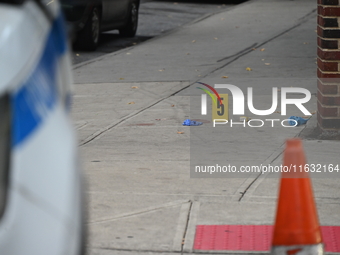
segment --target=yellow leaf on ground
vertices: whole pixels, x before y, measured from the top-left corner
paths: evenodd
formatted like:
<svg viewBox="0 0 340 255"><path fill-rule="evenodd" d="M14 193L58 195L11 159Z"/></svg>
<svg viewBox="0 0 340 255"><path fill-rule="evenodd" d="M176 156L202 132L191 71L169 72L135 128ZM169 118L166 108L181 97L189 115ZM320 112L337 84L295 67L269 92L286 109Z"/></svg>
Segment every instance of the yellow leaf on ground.
<svg viewBox="0 0 340 255"><path fill-rule="evenodd" d="M261 52L265 51L265 48L263 48L259 51L263 51Z"/></svg>
<svg viewBox="0 0 340 255"><path fill-rule="evenodd" d="M124 80L124 78L120 78L119 80Z"/></svg>
<svg viewBox="0 0 340 255"><path fill-rule="evenodd" d="M247 71L251 71L253 70L249 67L247 67L246 69Z"/></svg>
<svg viewBox="0 0 340 255"><path fill-rule="evenodd" d="M177 134L184 134L184 132L178 131Z"/></svg>
<svg viewBox="0 0 340 255"><path fill-rule="evenodd" d="M139 87L135 86L130 87L133 89L137 89Z"/></svg>
<svg viewBox="0 0 340 255"><path fill-rule="evenodd" d="M135 102L130 102L127 104L135 104Z"/></svg>

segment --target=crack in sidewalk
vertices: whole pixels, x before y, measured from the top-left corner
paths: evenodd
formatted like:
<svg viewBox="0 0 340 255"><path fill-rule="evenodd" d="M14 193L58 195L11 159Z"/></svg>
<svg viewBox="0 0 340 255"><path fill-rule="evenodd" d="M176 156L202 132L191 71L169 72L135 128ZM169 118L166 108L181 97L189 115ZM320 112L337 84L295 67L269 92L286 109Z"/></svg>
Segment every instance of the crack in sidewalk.
<svg viewBox="0 0 340 255"><path fill-rule="evenodd" d="M259 44L256 43L251 46L246 48L235 54L219 60L216 62L221 62L226 59L228 59L236 55L236 57L230 61L208 72L203 76L193 82L192 82L171 94L167 96L161 98L155 101L149 105L135 112L130 114L111 124L101 129L89 136L83 141L78 145L81 146L86 145L98 137L102 135L120 124L125 122L143 112L147 110L153 106L175 95L188 88L197 82L219 70L225 67L253 51L252 48L253 45L257 45L258 48L272 41L294 29L300 26L309 20L315 13L317 9L313 9L313 10L298 20L301 21L291 27Z"/></svg>
<svg viewBox="0 0 340 255"><path fill-rule="evenodd" d="M173 251L161 250L157 250L139 249L128 249L120 248L102 247L88 247L88 250L93 249L104 250L111 251L136 252L141 253L145 253L150 254L148 253L165 254L181 254L181 252L179 251Z"/></svg>
<svg viewBox="0 0 340 255"><path fill-rule="evenodd" d="M228 59L233 58L231 57L244 56L242 55L244 52L244 55L252 51L253 49L254 48L258 46L258 45L259 44L255 43L250 46L234 54L223 58L219 60L217 60L217 62L221 62Z"/></svg>
<svg viewBox="0 0 340 255"><path fill-rule="evenodd" d="M251 183L247 185L247 186L242 193L241 191L241 195L238 200L240 202L244 197L249 189L251 188L255 189L262 181L257 183L256 187L254 187L254 185L256 182L256 181L260 179L263 180L265 179L266 175L268 175L268 173L264 173L262 172L258 174ZM265 161L264 159L263 165L268 164L271 164L281 156L284 152L284 148L285 142L279 146L278 153L277 150L270 155ZM294 136L294 138L295 138L299 137L302 132L306 129L306 124L300 131L299 133ZM276 152L276 156L273 157L275 158L270 159L274 153ZM270 160L269 163L266 162L269 160ZM261 177L263 178L260 178Z"/></svg>
<svg viewBox="0 0 340 255"><path fill-rule="evenodd" d="M124 214L118 216L105 219L98 220L89 222L86 223L88 224L97 224L104 223L117 220L124 218L132 217L138 215L155 211L170 207L175 207L186 203L190 203L192 204L191 200L186 200L182 201L178 201L170 202L169 203L158 206L147 208L143 210L138 211ZM191 204L190 207L191 209Z"/></svg>
<svg viewBox="0 0 340 255"><path fill-rule="evenodd" d="M194 84L195 83L189 83L189 84L174 92L155 101L143 108L125 116L113 123L103 128L92 134L86 138L81 142L78 145L79 147L85 145L89 143L98 137L109 131L113 128L127 121L141 113L149 109L155 105L171 97Z"/></svg>
<svg viewBox="0 0 340 255"><path fill-rule="evenodd" d="M190 200L190 206L188 212L187 219L183 235L181 246L181 254L183 254L184 246L185 242L188 229L190 217L191 216L191 212L193 203L194 202Z"/></svg>
<svg viewBox="0 0 340 255"><path fill-rule="evenodd" d="M253 51L253 46L260 47L272 41L289 32L305 23L311 18L312 18L317 10L318 9L313 9L313 10L304 16L297 20L300 21L296 24L276 35L258 44L259 43L254 43L252 46L248 47L233 55L229 56L217 61L218 62L228 59L234 56L236 56L235 58L219 67L207 74L203 77L201 78L204 78L213 73L225 67L234 62L243 56L247 55L248 54Z"/></svg>

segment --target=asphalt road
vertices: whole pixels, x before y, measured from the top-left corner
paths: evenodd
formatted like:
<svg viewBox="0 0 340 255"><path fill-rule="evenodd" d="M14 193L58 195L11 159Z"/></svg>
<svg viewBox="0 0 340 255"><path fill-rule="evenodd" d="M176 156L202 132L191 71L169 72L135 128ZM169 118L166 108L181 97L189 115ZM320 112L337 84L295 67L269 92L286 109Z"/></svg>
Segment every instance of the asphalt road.
<svg viewBox="0 0 340 255"><path fill-rule="evenodd" d="M137 34L134 38L123 38L119 36L118 31L113 30L102 34L100 44L95 52L74 51L72 55L72 63L77 64L130 46L137 44L181 26L202 16L209 13L215 13L233 6L230 1L204 0L179 0L175 2L162 0L155 1L149 0L142 0L139 13L139 24Z"/></svg>

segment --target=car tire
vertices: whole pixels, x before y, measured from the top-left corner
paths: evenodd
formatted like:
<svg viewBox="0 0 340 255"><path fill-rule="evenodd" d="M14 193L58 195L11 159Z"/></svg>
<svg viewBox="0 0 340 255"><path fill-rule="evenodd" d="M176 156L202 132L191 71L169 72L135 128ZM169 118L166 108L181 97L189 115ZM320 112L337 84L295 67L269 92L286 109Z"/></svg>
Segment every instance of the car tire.
<svg viewBox="0 0 340 255"><path fill-rule="evenodd" d="M99 42L100 32L100 13L98 8L94 7L91 12L87 21L84 27L79 33L76 40L75 46L79 49L89 51L94 51L97 47Z"/></svg>
<svg viewBox="0 0 340 255"><path fill-rule="evenodd" d="M120 35L126 37L133 37L137 34L136 33L138 25L138 3L135 1L133 1L130 6L129 9L129 14L127 24L119 30Z"/></svg>

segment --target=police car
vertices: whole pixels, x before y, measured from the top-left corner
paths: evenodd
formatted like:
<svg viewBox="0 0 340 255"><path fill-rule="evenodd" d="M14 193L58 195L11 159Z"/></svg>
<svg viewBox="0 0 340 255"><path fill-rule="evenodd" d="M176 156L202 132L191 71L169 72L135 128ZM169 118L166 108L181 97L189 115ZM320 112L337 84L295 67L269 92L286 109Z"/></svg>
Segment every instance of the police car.
<svg viewBox="0 0 340 255"><path fill-rule="evenodd" d="M84 254L84 237L82 184L77 155L77 142L70 115L71 79L71 67L63 20L57 0L0 0L0 191L0 255L37 255Z"/></svg>

